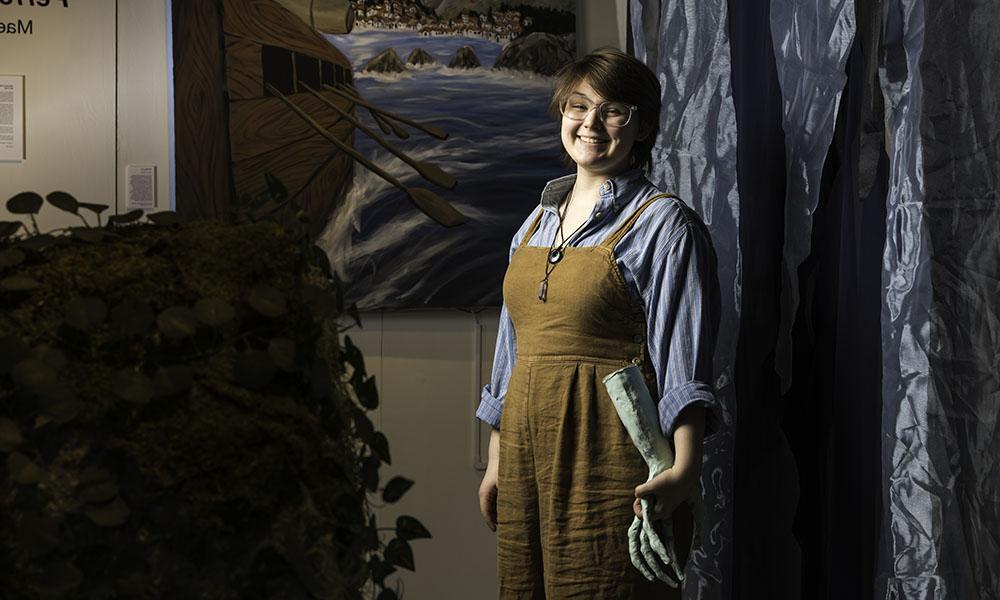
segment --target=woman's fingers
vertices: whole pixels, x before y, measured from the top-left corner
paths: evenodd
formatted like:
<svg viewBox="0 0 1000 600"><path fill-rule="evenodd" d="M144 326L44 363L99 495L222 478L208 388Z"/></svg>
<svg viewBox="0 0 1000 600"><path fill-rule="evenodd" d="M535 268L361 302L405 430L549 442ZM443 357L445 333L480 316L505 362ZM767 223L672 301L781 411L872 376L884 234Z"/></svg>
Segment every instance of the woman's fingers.
<svg viewBox="0 0 1000 600"><path fill-rule="evenodd" d="M488 527L495 533L497 526L497 497L498 489L495 475L491 474L488 470L479 488L479 505L481 513Z"/></svg>

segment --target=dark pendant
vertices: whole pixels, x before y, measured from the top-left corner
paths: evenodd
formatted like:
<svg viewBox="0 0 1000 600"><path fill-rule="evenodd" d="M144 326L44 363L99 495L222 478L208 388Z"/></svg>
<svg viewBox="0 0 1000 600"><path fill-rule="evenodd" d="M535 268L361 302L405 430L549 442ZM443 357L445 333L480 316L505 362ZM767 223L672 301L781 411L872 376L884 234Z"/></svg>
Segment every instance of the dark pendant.
<svg viewBox="0 0 1000 600"><path fill-rule="evenodd" d="M547 297L547 289L548 285L547 280L541 280L538 291L538 298L543 302L545 302Z"/></svg>
<svg viewBox="0 0 1000 600"><path fill-rule="evenodd" d="M553 249L549 251L548 259L549 263L553 264L557 263L562 259L563 255L562 250L558 249Z"/></svg>

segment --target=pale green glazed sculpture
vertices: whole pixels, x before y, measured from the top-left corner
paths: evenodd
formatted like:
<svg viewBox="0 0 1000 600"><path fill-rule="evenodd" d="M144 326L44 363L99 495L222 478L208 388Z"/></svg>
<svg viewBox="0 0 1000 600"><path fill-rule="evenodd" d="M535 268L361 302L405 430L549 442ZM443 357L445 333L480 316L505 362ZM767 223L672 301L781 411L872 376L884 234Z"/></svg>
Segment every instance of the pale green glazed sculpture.
<svg viewBox="0 0 1000 600"><path fill-rule="evenodd" d="M634 443L650 469L647 481L674 465L674 454L669 443L661 431L655 402L649 392L640 369L634 364L607 375L603 381L619 416ZM633 565L649 580L659 579L676 588L684 578L683 571L678 563L672 535L671 518L664 519L663 535L665 539L661 539L650 518L648 500L641 499L643 518L635 518L628 531L630 556ZM703 507L699 489L686 501L691 504L694 520L693 548L700 536ZM672 569L673 578L662 566Z"/></svg>

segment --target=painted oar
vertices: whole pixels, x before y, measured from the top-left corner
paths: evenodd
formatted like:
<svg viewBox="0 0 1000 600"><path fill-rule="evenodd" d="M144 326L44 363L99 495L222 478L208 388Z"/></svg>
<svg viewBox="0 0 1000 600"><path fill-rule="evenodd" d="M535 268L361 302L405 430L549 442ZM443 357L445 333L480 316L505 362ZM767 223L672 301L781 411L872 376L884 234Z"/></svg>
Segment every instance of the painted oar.
<svg viewBox="0 0 1000 600"><path fill-rule="evenodd" d="M322 136L351 158L407 194L412 203L434 220L447 227L452 227L466 222L468 218L432 191L421 188L413 188L406 186L396 178L373 163L359 153L355 149L337 138L278 90L270 84L265 82L265 88L273 95L281 100L294 112L302 118Z"/></svg>
<svg viewBox="0 0 1000 600"><path fill-rule="evenodd" d="M369 113L372 118L379 127L385 135L393 135L393 130L390 126L389 122L383 117L373 110L369 109Z"/></svg>
<svg viewBox="0 0 1000 600"><path fill-rule="evenodd" d="M425 179L443 188L452 189L457 185L457 180L452 176L435 165L413 159L348 113L317 91L304 82L299 81L299 85L307 90L319 100L334 110L338 115L352 124L366 134L383 147L412 167Z"/></svg>
<svg viewBox="0 0 1000 600"><path fill-rule="evenodd" d="M404 140L409 138L409 133L384 116L373 106L365 104L364 106L368 109L369 114L383 132L388 135L392 134L399 138ZM344 89L350 96L352 101L357 101L361 97L352 88L345 86ZM328 89L330 86L324 84Z"/></svg>
<svg viewBox="0 0 1000 600"><path fill-rule="evenodd" d="M340 84L336 87L330 86L324 83L324 88L344 96L362 106L378 113L385 117L390 118L420 130L438 139L443 140L447 139L449 134L439 127L432 125L420 123L377 107L369 103L357 94L351 87Z"/></svg>
<svg viewBox="0 0 1000 600"><path fill-rule="evenodd" d="M397 137L404 140L410 137L409 133L397 125L392 121L381 115L378 111L369 108L369 112L372 116L374 120L382 125L388 126L391 132Z"/></svg>

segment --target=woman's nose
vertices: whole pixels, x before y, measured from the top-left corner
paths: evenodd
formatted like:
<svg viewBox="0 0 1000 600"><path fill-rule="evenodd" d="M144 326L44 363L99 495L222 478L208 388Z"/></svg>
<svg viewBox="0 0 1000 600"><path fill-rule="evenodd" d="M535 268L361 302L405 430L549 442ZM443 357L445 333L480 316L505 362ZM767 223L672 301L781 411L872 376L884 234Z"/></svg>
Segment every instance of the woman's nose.
<svg viewBox="0 0 1000 600"><path fill-rule="evenodd" d="M603 123L600 117L600 106L596 106L591 108L585 116L584 123L588 128L595 128L602 127Z"/></svg>

